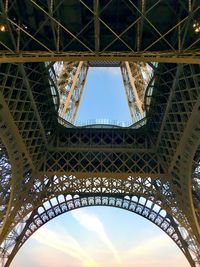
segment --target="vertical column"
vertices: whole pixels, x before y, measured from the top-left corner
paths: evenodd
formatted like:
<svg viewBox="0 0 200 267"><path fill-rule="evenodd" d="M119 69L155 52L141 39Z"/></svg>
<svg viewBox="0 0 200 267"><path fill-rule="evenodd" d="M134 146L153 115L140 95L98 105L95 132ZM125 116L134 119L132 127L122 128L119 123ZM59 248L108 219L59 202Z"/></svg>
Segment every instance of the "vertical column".
<svg viewBox="0 0 200 267"><path fill-rule="evenodd" d="M86 78L87 76L88 66L87 62L80 61L80 62L67 63L63 64L63 66L60 74L58 74L58 86L60 97L60 102L59 115L66 120L71 123L74 123L80 102L84 87Z"/></svg>
<svg viewBox="0 0 200 267"><path fill-rule="evenodd" d="M128 103L129 108L132 120L132 122L135 122L145 117L144 108L144 97L146 86L150 79L150 75L148 74L147 69L143 71L142 68L141 64L132 62L123 62L121 65L121 69L124 85ZM145 73L145 79L143 72Z"/></svg>

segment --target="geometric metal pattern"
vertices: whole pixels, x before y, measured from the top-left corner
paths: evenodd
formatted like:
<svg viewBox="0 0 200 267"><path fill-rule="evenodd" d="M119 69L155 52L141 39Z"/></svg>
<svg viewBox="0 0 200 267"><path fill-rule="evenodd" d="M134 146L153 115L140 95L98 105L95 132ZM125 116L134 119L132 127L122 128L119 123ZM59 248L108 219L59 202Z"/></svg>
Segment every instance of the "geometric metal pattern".
<svg viewBox="0 0 200 267"><path fill-rule="evenodd" d="M11 194L2 200L2 225L1 229L2 259L7 255L6 248L14 245L12 236L16 225L24 225L26 216L33 214L46 201L60 194L77 194L81 193L93 195L100 193L102 197L112 193L116 198L118 194L143 196L147 199L159 204L187 233L190 237L187 241L194 251L189 254L192 259L191 266L198 266L199 245L198 218L191 210L193 206L193 198L188 197L191 193L186 182L190 178L192 169L192 161L199 144L198 126L199 122L199 66L193 65L159 65L154 74L154 82L148 85L153 88L150 102L145 98L144 102L147 114L147 124L137 129L127 128L123 129L119 128L67 128L58 123L53 101L56 95L52 96L48 76L48 68L43 64L28 63L30 64L3 64L0 73L2 83L1 96L1 132L3 159L7 155L12 173L12 179L8 178L7 188L11 188ZM184 161L180 165L176 163L181 160L179 151L181 145L182 155ZM176 151L170 153L170 141ZM186 89L182 88L182 81L186 81ZM177 134L180 129L183 139ZM170 127L177 127L176 131ZM177 108L180 108L177 116ZM175 171L179 166L179 172ZM177 142L177 147L173 145Z"/></svg>
<svg viewBox="0 0 200 267"><path fill-rule="evenodd" d="M69 2L65 1L49 0L50 1L21 0L20 3L16 0L11 2L1 0L0 12L2 28L0 46L1 55L0 62L14 62L75 61L79 60L86 61L98 60L119 61L143 61L152 62L156 61L174 63L199 63L199 35L194 30L192 26L199 18L199 1L186 0L182 1L164 0L160 1L148 0L144 0L136 2L132 0L119 0L99 1L73 0Z"/></svg>
<svg viewBox="0 0 200 267"><path fill-rule="evenodd" d="M118 206L136 212L149 219L165 230L179 246L187 258L191 266L200 266L200 207L199 203L200 121L200 65L191 63L199 63L199 36L192 26L199 18L200 4L198 0L178 1L134 1L130 0L90 1L81 0L63 1L22 1L0 1L0 96L0 251L2 266L8 266L22 244L39 226L36 222L41 221L43 224L57 215L56 213L71 209L89 205L107 205ZM139 122L128 128L75 127L59 118L58 110L61 96L55 82L54 63L55 59L74 64L84 61L89 65L93 62L121 62L121 65L137 66L143 62L164 62L156 65L149 63L153 70L152 77L146 86L144 95L138 94L139 100L135 108L142 107L146 114L145 123ZM72 195L72 200L67 200L66 195ZM169 228L164 229L167 222Z"/></svg>
<svg viewBox="0 0 200 267"><path fill-rule="evenodd" d="M143 69L141 64L130 62L125 62L121 64L121 69L124 85L131 117L133 122L136 120L140 120L145 117L144 116L144 96L146 87L150 80L150 75L147 70L147 66L143 63ZM146 75L146 79L144 79L142 71L142 68Z"/></svg>
<svg viewBox="0 0 200 267"><path fill-rule="evenodd" d="M64 63L63 66L61 64L61 72L59 69L59 72L58 83L56 79L56 83L58 84L58 89L60 97L60 102L59 115L66 120L74 124L74 123L78 109L82 94L85 82L87 75L88 67L86 62L74 62Z"/></svg>

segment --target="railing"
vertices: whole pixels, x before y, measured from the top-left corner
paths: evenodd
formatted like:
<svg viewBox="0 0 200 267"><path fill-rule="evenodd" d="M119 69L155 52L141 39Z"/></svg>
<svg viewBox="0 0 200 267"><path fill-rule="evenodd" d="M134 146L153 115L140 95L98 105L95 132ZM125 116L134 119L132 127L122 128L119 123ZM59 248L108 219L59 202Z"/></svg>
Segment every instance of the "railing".
<svg viewBox="0 0 200 267"><path fill-rule="evenodd" d="M110 125L120 127L128 127L133 123L130 121L122 122L118 120L113 120L105 118L100 118L98 119L91 119L84 121L77 121L76 120L75 125L79 127L82 126L80 127L95 125Z"/></svg>
<svg viewBox="0 0 200 267"><path fill-rule="evenodd" d="M96 127L107 128L114 128L112 127L120 128L118 127L127 128L139 128L144 125L146 124L146 119L145 117L133 124L132 121L128 121L122 122L117 120L103 119L98 119L88 120L84 122L78 122L78 121L74 124L78 127L92 127L92 128Z"/></svg>
<svg viewBox="0 0 200 267"><path fill-rule="evenodd" d="M121 122L117 120L103 119L94 119L88 120L83 122L77 121L74 125L64 119L60 117L58 117L58 121L59 123L67 128L76 128L80 127L87 128L120 128L118 127L124 128L128 128L137 129L145 125L146 123L146 117L145 117L133 124L131 121Z"/></svg>

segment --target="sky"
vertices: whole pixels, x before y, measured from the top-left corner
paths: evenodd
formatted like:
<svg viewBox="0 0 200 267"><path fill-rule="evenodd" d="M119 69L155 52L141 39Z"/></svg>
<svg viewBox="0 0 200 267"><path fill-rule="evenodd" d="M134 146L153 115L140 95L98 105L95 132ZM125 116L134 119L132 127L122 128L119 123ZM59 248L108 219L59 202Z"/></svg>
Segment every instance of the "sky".
<svg viewBox="0 0 200 267"><path fill-rule="evenodd" d="M83 93L76 120L78 124L89 121L98 120L108 120L129 123L131 122L131 117L129 111L122 79L121 74L120 68L102 68L89 68L88 75L86 81L85 87Z"/></svg>
<svg viewBox="0 0 200 267"><path fill-rule="evenodd" d="M180 250L170 238L160 229L152 223L142 217L131 212L111 207L86 207L63 214L52 220L43 226L24 244L12 262L11 267L107 267L174 267L189 267L189 264ZM130 116L120 73L119 68L91 68L89 71L79 110L77 116L77 121L80 122L97 119L107 119L125 122L130 121Z"/></svg>
<svg viewBox="0 0 200 267"><path fill-rule="evenodd" d="M138 215L125 210L111 207L88 207L75 210L64 214L52 220L38 230L24 245L18 253L11 266L14 267L57 267L55 266L64 267L136 267L177 267L177 265L183 267L190 267L180 250L170 238L165 233L152 223Z"/></svg>

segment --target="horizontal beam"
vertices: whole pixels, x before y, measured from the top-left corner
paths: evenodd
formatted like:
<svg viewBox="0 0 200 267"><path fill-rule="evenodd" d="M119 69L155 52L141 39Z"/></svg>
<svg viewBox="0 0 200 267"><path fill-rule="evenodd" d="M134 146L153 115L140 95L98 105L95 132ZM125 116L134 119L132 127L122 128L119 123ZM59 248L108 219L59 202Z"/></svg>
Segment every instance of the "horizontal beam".
<svg viewBox="0 0 200 267"><path fill-rule="evenodd" d="M123 147L115 147L114 145L110 147L99 146L95 147L90 146L89 150L88 147L89 146L82 147L84 146L75 145L77 146L55 147L49 146L48 149L51 152L67 152L65 151L72 152L88 152L88 150L91 152L99 152L99 151L103 152L112 153L112 152L117 153L122 153L123 150L123 153L155 153L155 149L147 148L141 148Z"/></svg>
<svg viewBox="0 0 200 267"><path fill-rule="evenodd" d="M0 51L0 63L12 63L35 62L39 62L72 61L121 61L144 62L151 62L174 63L200 64L200 50L196 51L190 51L179 53L181 52L158 52L160 51L152 52L147 52L141 53L143 52L137 53L114 52L100 53L99 54L84 52L64 52L60 53L52 52L54 53L39 51L33 52L31 51L27 52L13 53L2 51Z"/></svg>
<svg viewBox="0 0 200 267"><path fill-rule="evenodd" d="M57 171L55 172L51 171L47 171L43 172L41 171L37 173L38 177L42 177L46 175L49 176L53 176L55 175L59 177L63 176L70 177L68 176L73 176L77 178L75 179L82 179L95 178L93 177L100 178L105 178L122 179L126 179L130 176L134 178L136 177L147 178L145 177L150 177L153 179L160 178L164 180L166 180L168 179L168 175L165 173L152 173L132 172L122 172L118 173L102 172L73 172ZM74 188L70 188L71 190Z"/></svg>

